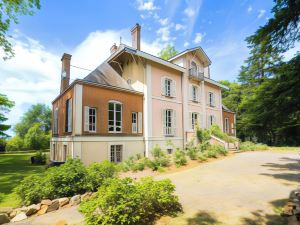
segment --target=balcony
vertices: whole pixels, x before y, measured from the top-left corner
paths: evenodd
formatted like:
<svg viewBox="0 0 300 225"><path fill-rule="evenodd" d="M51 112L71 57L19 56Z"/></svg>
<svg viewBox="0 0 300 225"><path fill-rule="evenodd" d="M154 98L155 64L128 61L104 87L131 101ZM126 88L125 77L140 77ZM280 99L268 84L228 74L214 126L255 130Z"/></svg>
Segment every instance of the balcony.
<svg viewBox="0 0 300 225"><path fill-rule="evenodd" d="M189 68L189 78L193 80L199 81L203 81L204 79L204 73L199 71L195 68L191 68L190 70Z"/></svg>

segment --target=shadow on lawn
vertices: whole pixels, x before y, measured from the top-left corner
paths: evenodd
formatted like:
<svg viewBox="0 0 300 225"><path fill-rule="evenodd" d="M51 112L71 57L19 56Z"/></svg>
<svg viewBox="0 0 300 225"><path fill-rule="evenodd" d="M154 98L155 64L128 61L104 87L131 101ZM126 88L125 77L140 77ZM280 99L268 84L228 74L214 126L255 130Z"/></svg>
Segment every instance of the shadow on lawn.
<svg viewBox="0 0 300 225"><path fill-rule="evenodd" d="M217 220L213 214L205 211L200 211L194 216L196 217L188 218L187 219L187 225L224 225L224 224Z"/></svg>
<svg viewBox="0 0 300 225"><path fill-rule="evenodd" d="M261 166L266 167L268 167L270 171L277 172L279 173L261 173L261 175L263 175L275 178L275 179L279 179L292 182L296 182L300 183L300 163L299 159L284 157L280 159L283 161L287 162L283 164L271 163L267 163ZM287 172L290 171L292 172Z"/></svg>

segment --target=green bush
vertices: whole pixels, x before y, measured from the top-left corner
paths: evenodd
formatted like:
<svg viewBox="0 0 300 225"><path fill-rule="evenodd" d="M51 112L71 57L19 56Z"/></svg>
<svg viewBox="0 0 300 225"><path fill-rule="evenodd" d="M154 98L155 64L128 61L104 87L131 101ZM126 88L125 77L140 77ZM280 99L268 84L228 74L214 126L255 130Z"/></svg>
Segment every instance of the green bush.
<svg viewBox="0 0 300 225"><path fill-rule="evenodd" d="M46 153L43 153L43 152L39 150L40 151L38 151L33 155L34 159L34 164L45 165L47 161L47 157Z"/></svg>
<svg viewBox="0 0 300 225"><path fill-rule="evenodd" d="M79 159L68 159L65 164L64 164L59 167L54 167L50 168L43 173L39 175L32 176L24 179L16 189L16 193L22 198L23 203L28 204L37 203L44 198L54 199L62 197L71 196L83 193L89 189L88 181L87 177L88 177L87 169Z"/></svg>
<svg viewBox="0 0 300 225"><path fill-rule="evenodd" d="M258 144L248 141L240 143L239 149L242 151L252 151L263 150L267 150L268 148L268 146L267 145L258 143Z"/></svg>
<svg viewBox="0 0 300 225"><path fill-rule="evenodd" d="M208 129L203 129L199 127L197 127L196 130L196 135L198 139L198 140L200 143L204 143L210 140L211 136L211 131Z"/></svg>
<svg viewBox="0 0 300 225"><path fill-rule="evenodd" d="M181 211L181 207L178 201L178 197L174 195L175 190L175 186L168 180L155 181L151 178L143 178L140 182L136 182L129 178L123 179L111 179L106 181L104 185L99 188L95 197L88 201L81 203L80 210L85 216L85 220L87 224L112 224L116 225L127 224L137 225L142 224L153 224L156 219L162 216L167 215L174 216L176 213Z"/></svg>
<svg viewBox="0 0 300 225"><path fill-rule="evenodd" d="M117 169L116 165L106 160L100 163L93 163L89 166L87 167L87 171L88 187L90 190L91 191L96 191L103 183L106 179L115 177L117 174Z"/></svg>
<svg viewBox="0 0 300 225"><path fill-rule="evenodd" d="M148 165L153 171L159 170L160 167L165 167L169 166L170 162L170 160L166 152L162 151L162 149L157 145L155 145L152 150L151 152L153 157L151 160L148 160Z"/></svg>
<svg viewBox="0 0 300 225"><path fill-rule="evenodd" d="M29 129L24 138L24 143L26 148L31 149L38 150L43 149L47 149L49 148L50 134L46 134L42 129L42 124L36 123Z"/></svg>
<svg viewBox="0 0 300 225"><path fill-rule="evenodd" d="M0 152L4 152L5 150L6 144L6 140L2 138L0 138Z"/></svg>
<svg viewBox="0 0 300 225"><path fill-rule="evenodd" d="M187 160L185 154L185 152L179 149L177 149L174 154L173 156L173 160L176 166L179 167L187 164Z"/></svg>
<svg viewBox="0 0 300 225"><path fill-rule="evenodd" d="M223 146L219 145L209 145L207 149L205 150L203 154L208 158L216 158L221 155L225 155L224 156L228 154L228 152Z"/></svg>
<svg viewBox="0 0 300 225"><path fill-rule="evenodd" d="M210 128L210 130L211 134L227 142L232 143L237 142L238 140L237 138L230 136L222 131L220 127L216 124L213 124Z"/></svg>
<svg viewBox="0 0 300 225"><path fill-rule="evenodd" d="M204 154L202 153L198 155L198 160L201 162L207 161L207 156Z"/></svg>
<svg viewBox="0 0 300 225"><path fill-rule="evenodd" d="M141 171L145 169L147 167L148 163L148 159L144 157L143 157L139 154L138 154L134 157L135 156L128 157L130 158L124 161L118 165L119 169L124 172L131 171Z"/></svg>
<svg viewBox="0 0 300 225"><path fill-rule="evenodd" d="M5 149L7 152L16 151L24 150L24 143L23 139L18 136L16 136L12 138L7 141Z"/></svg>
<svg viewBox="0 0 300 225"><path fill-rule="evenodd" d="M196 160L198 155L199 151L196 146L194 146L193 142L188 142L186 146L187 154L191 160Z"/></svg>

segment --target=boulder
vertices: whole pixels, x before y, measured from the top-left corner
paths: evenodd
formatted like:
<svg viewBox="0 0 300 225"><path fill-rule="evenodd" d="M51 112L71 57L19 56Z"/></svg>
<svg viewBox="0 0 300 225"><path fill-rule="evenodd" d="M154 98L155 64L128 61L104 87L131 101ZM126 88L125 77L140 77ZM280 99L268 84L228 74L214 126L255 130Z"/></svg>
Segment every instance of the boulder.
<svg viewBox="0 0 300 225"><path fill-rule="evenodd" d="M46 205L50 206L52 203L52 201L48 199L43 200L41 201L41 205Z"/></svg>
<svg viewBox="0 0 300 225"><path fill-rule="evenodd" d="M282 216L288 216L286 217L291 216L293 215L293 208L291 206L287 205L285 206L284 207L282 211Z"/></svg>
<svg viewBox="0 0 300 225"><path fill-rule="evenodd" d="M10 220L7 214L5 213L0 213L0 224L9 223L10 221Z"/></svg>
<svg viewBox="0 0 300 225"><path fill-rule="evenodd" d="M38 215L42 215L46 213L49 206L47 205L42 205L40 209L37 213Z"/></svg>
<svg viewBox="0 0 300 225"><path fill-rule="evenodd" d="M80 195L77 195L73 196L70 200L70 205L73 206L80 204L81 200L81 196Z"/></svg>
<svg viewBox="0 0 300 225"><path fill-rule="evenodd" d="M92 192L86 192L85 194L81 195L81 201L87 200L91 198L92 194Z"/></svg>
<svg viewBox="0 0 300 225"><path fill-rule="evenodd" d="M13 211L13 208L11 207L0 207L0 213L9 214Z"/></svg>
<svg viewBox="0 0 300 225"><path fill-rule="evenodd" d="M46 212L49 213L47 212L51 212L57 210L59 207L59 201L58 200L54 200L53 202L52 200L52 204L48 206L48 208Z"/></svg>
<svg viewBox="0 0 300 225"><path fill-rule="evenodd" d="M66 198L62 198L58 199L59 203L59 206L62 207L68 204L69 202L69 198L65 197Z"/></svg>
<svg viewBox="0 0 300 225"><path fill-rule="evenodd" d="M12 222L16 222L21 221L27 219L27 217L25 213L23 212L22 212L18 214L10 221Z"/></svg>
<svg viewBox="0 0 300 225"><path fill-rule="evenodd" d="M30 216L34 214L38 211L40 210L40 204L33 204L27 207L27 209L26 214L25 212L26 216Z"/></svg>
<svg viewBox="0 0 300 225"><path fill-rule="evenodd" d="M17 210L13 210L9 215L10 220L11 219L14 218L17 214Z"/></svg>

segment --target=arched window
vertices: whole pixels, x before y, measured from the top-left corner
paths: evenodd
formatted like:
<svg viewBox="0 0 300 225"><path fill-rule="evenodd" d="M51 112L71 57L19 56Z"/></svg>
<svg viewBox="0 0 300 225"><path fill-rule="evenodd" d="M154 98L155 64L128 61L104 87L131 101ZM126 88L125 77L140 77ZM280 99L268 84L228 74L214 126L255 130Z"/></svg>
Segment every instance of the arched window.
<svg viewBox="0 0 300 225"><path fill-rule="evenodd" d="M122 131L122 105L120 102L114 101L109 101L108 106L108 131L111 133L121 133Z"/></svg>

